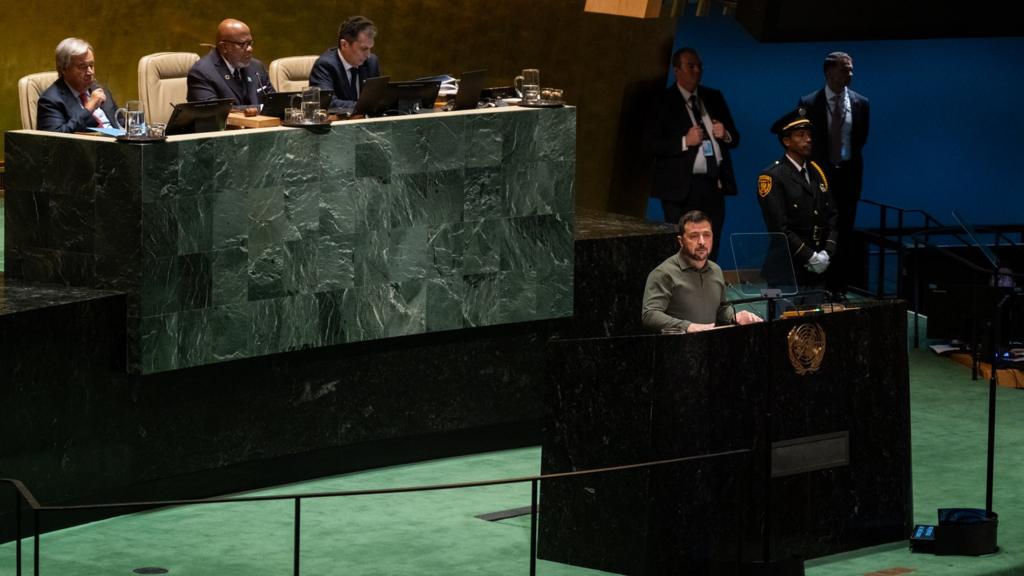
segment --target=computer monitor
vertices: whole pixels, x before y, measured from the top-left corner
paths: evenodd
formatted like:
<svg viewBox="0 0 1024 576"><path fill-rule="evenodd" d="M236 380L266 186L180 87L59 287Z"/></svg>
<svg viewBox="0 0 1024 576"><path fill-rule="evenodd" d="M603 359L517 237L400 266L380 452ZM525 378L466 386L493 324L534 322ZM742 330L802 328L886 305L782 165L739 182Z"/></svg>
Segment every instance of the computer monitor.
<svg viewBox="0 0 1024 576"><path fill-rule="evenodd" d="M477 109L480 100L486 73L486 69L464 72L459 80L458 91L455 98L454 109L458 110Z"/></svg>
<svg viewBox="0 0 1024 576"><path fill-rule="evenodd" d="M358 101L352 109L330 109L331 113L351 116L360 115L370 117L413 112L418 103L420 109L432 110L441 84L439 81L416 81L390 82L387 76L369 78L361 87Z"/></svg>
<svg viewBox="0 0 1024 576"><path fill-rule="evenodd" d="M441 84L441 81L404 81L402 82L392 82L388 84L387 95L387 112L395 112L400 114L416 112L421 110L426 111L433 110Z"/></svg>
<svg viewBox="0 0 1024 576"><path fill-rule="evenodd" d="M211 100L174 104L174 109L167 124L166 131L167 135L220 131L224 129L227 116L232 107L234 99L217 99Z"/></svg>

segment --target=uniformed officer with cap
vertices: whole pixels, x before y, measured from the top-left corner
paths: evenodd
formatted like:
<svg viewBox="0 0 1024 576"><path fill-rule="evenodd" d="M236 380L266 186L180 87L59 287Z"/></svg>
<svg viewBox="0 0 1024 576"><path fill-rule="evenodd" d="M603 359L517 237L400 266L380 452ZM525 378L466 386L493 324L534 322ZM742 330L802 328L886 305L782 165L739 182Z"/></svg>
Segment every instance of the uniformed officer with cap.
<svg viewBox="0 0 1024 576"><path fill-rule="evenodd" d="M806 115L806 109L801 107L783 116L772 125L771 132L777 134L786 151L785 155L763 170L758 178L758 198L768 231L784 233L800 288L805 290L824 287L824 273L837 247L837 213L824 172L818 164L811 160L812 146L812 126Z"/></svg>

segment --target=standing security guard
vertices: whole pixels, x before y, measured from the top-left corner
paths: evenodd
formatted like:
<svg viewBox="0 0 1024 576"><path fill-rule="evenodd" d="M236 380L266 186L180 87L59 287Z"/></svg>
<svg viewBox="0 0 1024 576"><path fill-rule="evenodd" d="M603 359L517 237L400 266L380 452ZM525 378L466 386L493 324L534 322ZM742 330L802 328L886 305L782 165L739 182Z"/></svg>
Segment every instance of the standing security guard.
<svg viewBox="0 0 1024 576"><path fill-rule="evenodd" d="M769 232L778 232L785 235L798 284L802 290L824 288L824 273L837 247L837 213L823 169L810 159L812 150L811 123L806 117L806 109L802 107L783 116L772 125L771 132L777 134L786 151L784 156L762 171L758 178L758 194L764 220Z"/></svg>

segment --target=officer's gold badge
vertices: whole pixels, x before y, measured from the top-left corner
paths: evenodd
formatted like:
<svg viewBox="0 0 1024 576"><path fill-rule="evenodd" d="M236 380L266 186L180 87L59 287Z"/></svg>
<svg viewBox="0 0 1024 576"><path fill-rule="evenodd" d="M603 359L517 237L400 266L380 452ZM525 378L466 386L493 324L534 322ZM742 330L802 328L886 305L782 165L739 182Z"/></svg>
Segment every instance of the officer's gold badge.
<svg viewBox="0 0 1024 576"><path fill-rule="evenodd" d="M798 375L802 375L815 372L819 369L824 358L826 347L826 333L817 323L801 324L791 329L787 338L789 358L792 366Z"/></svg>
<svg viewBox="0 0 1024 576"><path fill-rule="evenodd" d="M771 192L773 183L771 176L765 175L760 175L758 178L758 192L760 197L765 197Z"/></svg>

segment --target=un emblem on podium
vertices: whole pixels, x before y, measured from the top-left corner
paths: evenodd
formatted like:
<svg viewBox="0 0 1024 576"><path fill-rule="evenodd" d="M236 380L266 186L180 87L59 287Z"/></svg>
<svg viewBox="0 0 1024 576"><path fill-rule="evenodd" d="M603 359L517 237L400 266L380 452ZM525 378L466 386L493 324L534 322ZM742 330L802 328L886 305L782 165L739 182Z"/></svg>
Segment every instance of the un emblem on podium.
<svg viewBox="0 0 1024 576"><path fill-rule="evenodd" d="M826 345L826 334L819 324L803 324L796 326L789 331L787 338L789 359L797 375L809 374L818 371L825 355Z"/></svg>

